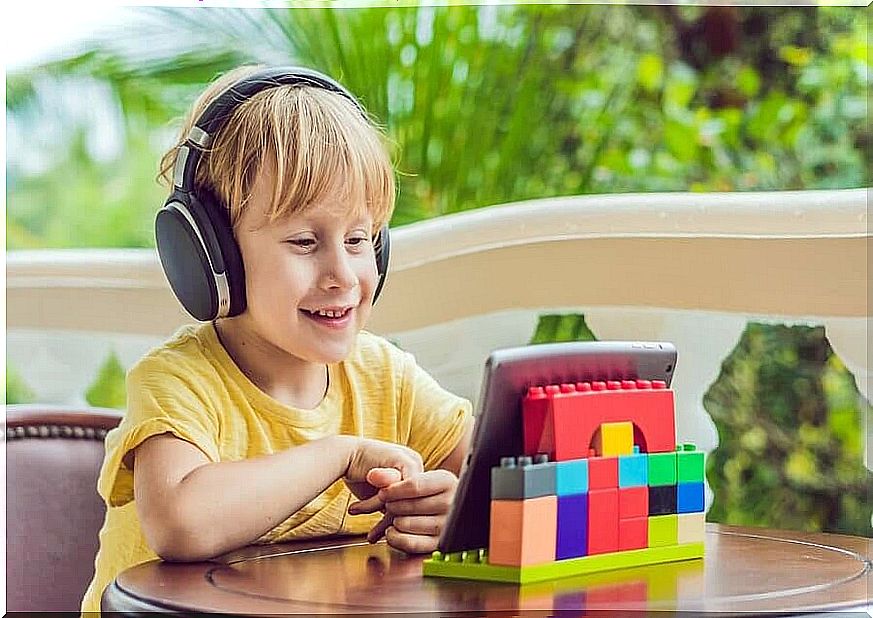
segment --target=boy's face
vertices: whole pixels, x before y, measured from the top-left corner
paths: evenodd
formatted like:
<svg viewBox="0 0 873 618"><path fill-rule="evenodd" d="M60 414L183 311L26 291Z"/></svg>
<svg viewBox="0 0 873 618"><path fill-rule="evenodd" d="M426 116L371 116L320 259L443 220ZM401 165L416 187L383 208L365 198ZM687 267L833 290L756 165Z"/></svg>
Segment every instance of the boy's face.
<svg viewBox="0 0 873 618"><path fill-rule="evenodd" d="M242 213L235 230L245 267L247 302L247 310L235 320L235 327L243 329L254 344L313 363L336 363L347 357L359 332L369 317L377 279L377 271L371 233L373 224L371 215L353 216L350 201L332 197L303 211L267 224L266 213L269 207L274 180L272 171L262 171L256 181L250 202Z"/></svg>

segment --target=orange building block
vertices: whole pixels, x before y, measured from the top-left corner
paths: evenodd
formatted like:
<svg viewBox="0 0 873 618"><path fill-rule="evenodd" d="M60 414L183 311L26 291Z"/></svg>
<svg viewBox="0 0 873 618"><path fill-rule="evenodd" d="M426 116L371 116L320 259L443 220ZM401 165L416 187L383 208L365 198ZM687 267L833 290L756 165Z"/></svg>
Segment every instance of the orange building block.
<svg viewBox="0 0 873 618"><path fill-rule="evenodd" d="M637 381L611 382L609 388L605 382L580 383L573 385L553 385L531 388L522 403L524 435L523 440L525 454L548 453L550 461L561 461L587 457L595 433L602 423L631 422L634 430L633 443L638 445L643 453L673 452L675 448L675 422L673 393L663 381Z"/></svg>
<svg viewBox="0 0 873 618"><path fill-rule="evenodd" d="M589 491L588 534L588 555L612 552L618 551L618 487L609 489L593 489Z"/></svg>
<svg viewBox="0 0 873 618"><path fill-rule="evenodd" d="M489 551L489 564L511 566L527 566L555 561L555 554L557 530L557 496L553 495L524 500L495 500L491 501Z"/></svg>

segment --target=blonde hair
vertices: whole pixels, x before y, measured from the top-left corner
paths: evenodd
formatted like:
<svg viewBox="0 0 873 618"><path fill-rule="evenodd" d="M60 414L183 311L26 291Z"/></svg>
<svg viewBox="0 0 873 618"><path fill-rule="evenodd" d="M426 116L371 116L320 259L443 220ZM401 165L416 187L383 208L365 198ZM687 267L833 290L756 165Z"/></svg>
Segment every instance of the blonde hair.
<svg viewBox="0 0 873 618"><path fill-rule="evenodd" d="M227 124L215 135L212 146L204 152L196 172L195 185L212 191L228 206L231 223L235 226L249 200L258 174L267 163L273 166L275 175L272 203L266 214L270 222L289 214L301 212L339 190L341 198L362 197L367 211L373 218L375 232L391 218L396 196L393 167L387 151L388 141L384 131L368 118L345 96L321 88L303 85L284 85L261 91L235 109ZM161 159L159 179L170 187L177 153L197 118L218 95L233 84L262 68L258 66L243 66L226 73L211 83L198 98L184 120L182 130L176 143ZM362 200L354 199L352 203L359 206Z"/></svg>

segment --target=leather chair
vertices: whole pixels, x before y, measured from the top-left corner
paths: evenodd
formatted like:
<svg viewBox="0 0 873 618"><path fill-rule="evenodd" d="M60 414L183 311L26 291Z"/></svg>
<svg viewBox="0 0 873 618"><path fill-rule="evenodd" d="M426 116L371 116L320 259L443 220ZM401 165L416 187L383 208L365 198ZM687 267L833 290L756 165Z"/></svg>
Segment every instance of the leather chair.
<svg viewBox="0 0 873 618"><path fill-rule="evenodd" d="M122 412L117 410L39 405L7 405L6 410L7 503L6 542L7 562L6 566L7 612L78 611L85 591L94 573L94 560L98 547L98 532L103 523L105 507L96 490L97 478L104 454L104 436L122 419Z"/></svg>

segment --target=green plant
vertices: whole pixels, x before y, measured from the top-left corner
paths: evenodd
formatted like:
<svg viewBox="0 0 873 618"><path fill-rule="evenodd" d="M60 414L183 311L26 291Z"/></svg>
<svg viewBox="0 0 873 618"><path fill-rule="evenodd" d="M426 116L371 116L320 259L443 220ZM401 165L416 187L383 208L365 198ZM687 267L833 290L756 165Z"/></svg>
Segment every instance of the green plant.
<svg viewBox="0 0 873 618"><path fill-rule="evenodd" d="M95 380L87 390L85 396L88 403L94 406L113 408L124 408L126 404L125 372L114 350L102 365Z"/></svg>
<svg viewBox="0 0 873 618"><path fill-rule="evenodd" d="M720 442L707 461L707 477L715 499L707 516L710 521L809 530L820 530L871 536L871 514L873 510L873 476L863 464L862 415L869 414L869 405L858 393L853 378L830 347L822 327L768 325L749 323L734 351L724 362L720 376L704 396L704 406L716 424Z"/></svg>
<svg viewBox="0 0 873 618"><path fill-rule="evenodd" d="M5 400L6 404L28 403L33 401L35 397L34 393L15 369L11 365L7 358L6 371L6 395Z"/></svg>

